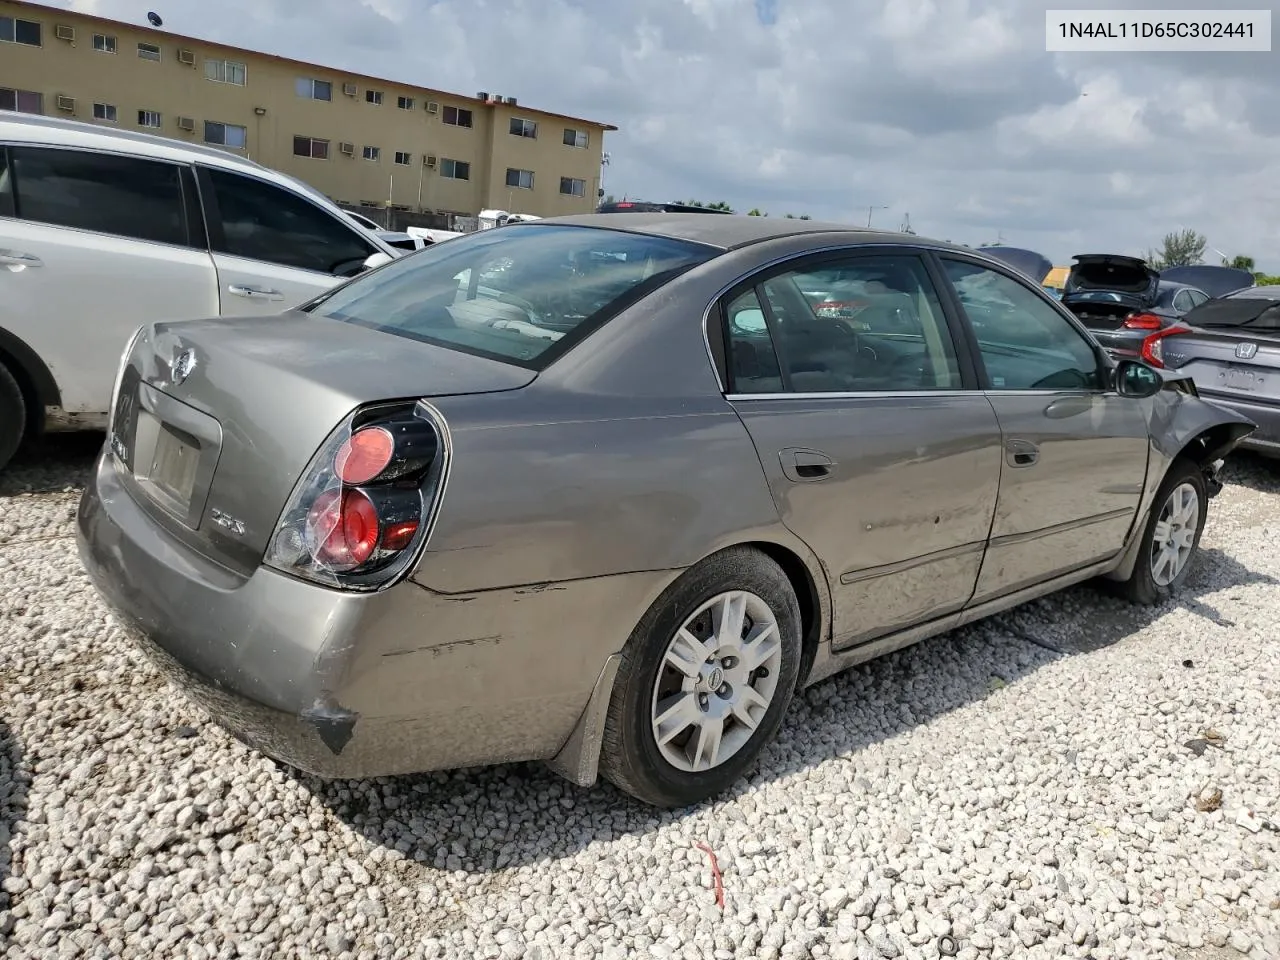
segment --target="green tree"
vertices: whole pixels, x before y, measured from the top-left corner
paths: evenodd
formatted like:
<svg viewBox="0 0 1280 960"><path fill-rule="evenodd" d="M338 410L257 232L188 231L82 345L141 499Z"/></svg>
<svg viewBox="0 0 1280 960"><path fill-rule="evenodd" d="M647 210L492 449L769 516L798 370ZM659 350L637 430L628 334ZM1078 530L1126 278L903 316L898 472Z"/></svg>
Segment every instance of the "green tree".
<svg viewBox="0 0 1280 960"><path fill-rule="evenodd" d="M686 205L700 207L713 210L721 210L727 213L734 213L733 209L727 202L719 201L709 203L698 200L691 199L680 202Z"/></svg>
<svg viewBox="0 0 1280 960"><path fill-rule="evenodd" d="M1249 271L1251 273L1255 271L1255 261L1253 257L1245 255L1237 255L1229 259L1225 257L1223 259L1223 266Z"/></svg>
<svg viewBox="0 0 1280 960"><path fill-rule="evenodd" d="M765 212L763 212L758 208L753 208L748 212L748 216L766 217L769 215Z"/></svg>
<svg viewBox="0 0 1280 960"><path fill-rule="evenodd" d="M1148 250L1147 261L1154 269L1162 270L1174 267L1196 265L1203 263L1204 252L1207 245L1207 238L1190 228L1166 234L1159 251Z"/></svg>
<svg viewBox="0 0 1280 960"><path fill-rule="evenodd" d="M793 219L808 220L812 219L810 215L801 215L797 217L796 215L789 213L784 216L788 219Z"/></svg>

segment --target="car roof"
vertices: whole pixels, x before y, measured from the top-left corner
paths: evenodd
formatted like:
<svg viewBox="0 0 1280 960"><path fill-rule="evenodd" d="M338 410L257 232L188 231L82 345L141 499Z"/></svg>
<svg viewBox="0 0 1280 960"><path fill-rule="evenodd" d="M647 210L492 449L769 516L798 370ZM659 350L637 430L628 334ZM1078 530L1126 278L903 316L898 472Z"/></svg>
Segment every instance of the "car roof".
<svg viewBox="0 0 1280 960"><path fill-rule="evenodd" d="M773 239L810 234L848 233L850 241L870 243L906 243L981 255L981 250L934 241L911 234L883 231L824 221L738 215L716 216L688 213L593 213L544 219L533 224L560 224L604 228L697 242L729 250ZM520 229L523 225L517 224L502 229Z"/></svg>
<svg viewBox="0 0 1280 960"><path fill-rule="evenodd" d="M268 168L251 160L211 146L190 143L152 134L111 128L86 122L38 115L5 112L0 115L0 140L55 146L64 146L118 152L188 163L199 161L210 165L252 172L259 176L269 175L274 180L279 176Z"/></svg>

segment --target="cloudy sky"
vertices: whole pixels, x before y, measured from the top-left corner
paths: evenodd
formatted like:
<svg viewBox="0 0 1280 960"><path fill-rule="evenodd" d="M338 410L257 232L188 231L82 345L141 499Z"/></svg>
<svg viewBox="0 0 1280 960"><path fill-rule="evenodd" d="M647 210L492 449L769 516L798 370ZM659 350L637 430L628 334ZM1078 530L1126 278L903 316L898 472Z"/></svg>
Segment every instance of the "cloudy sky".
<svg viewBox="0 0 1280 960"><path fill-rule="evenodd" d="M858 222L896 228L906 215L919 234L974 244L996 240L1040 250L1059 263L1081 251L1142 253L1172 229L1196 228L1222 253L1253 255L1260 269L1280 272L1280 53L1046 54L1044 10L1072 5L1029 0L317 0L62 0L62 5L136 23L157 8L169 30L458 92L498 91L536 107L614 123L622 129L607 140L606 191L651 199L725 200L738 208ZM1092 0L1075 5L1088 8L1202 8L1211 3Z"/></svg>

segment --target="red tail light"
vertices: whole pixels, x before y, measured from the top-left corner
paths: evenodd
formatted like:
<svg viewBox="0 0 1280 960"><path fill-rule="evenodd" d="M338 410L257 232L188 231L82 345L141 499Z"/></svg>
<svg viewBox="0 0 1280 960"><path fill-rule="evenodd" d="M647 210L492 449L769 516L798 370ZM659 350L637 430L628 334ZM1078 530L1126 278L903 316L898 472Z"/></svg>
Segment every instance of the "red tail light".
<svg viewBox="0 0 1280 960"><path fill-rule="evenodd" d="M1190 329L1184 326L1171 326L1152 334L1144 339L1141 350L1141 359L1153 367L1165 368L1162 343L1167 337L1191 333Z"/></svg>
<svg viewBox="0 0 1280 960"><path fill-rule="evenodd" d="M1137 313L1129 315L1123 323L1124 328L1146 330L1160 330L1164 325L1164 321L1157 315L1146 313Z"/></svg>
<svg viewBox="0 0 1280 960"><path fill-rule="evenodd" d="M291 574L346 589L378 589L393 581L407 569L424 539L447 469L445 429L434 410L420 402L416 407L359 411L336 429L310 463L282 513L264 559L265 564Z"/></svg>

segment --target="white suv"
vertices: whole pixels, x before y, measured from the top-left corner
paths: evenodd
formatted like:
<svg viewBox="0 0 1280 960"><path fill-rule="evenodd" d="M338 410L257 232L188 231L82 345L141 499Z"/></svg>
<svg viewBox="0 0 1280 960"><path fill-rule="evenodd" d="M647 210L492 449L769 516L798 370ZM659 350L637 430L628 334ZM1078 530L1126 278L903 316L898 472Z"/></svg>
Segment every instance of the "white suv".
<svg viewBox="0 0 1280 960"><path fill-rule="evenodd" d="M6 464L23 439L46 430L103 429L121 349L132 332L144 322L232 315L266 315L287 309L402 253L352 222L337 205L295 179L224 151L159 137L41 116L4 112L0 114L0 469Z"/></svg>

